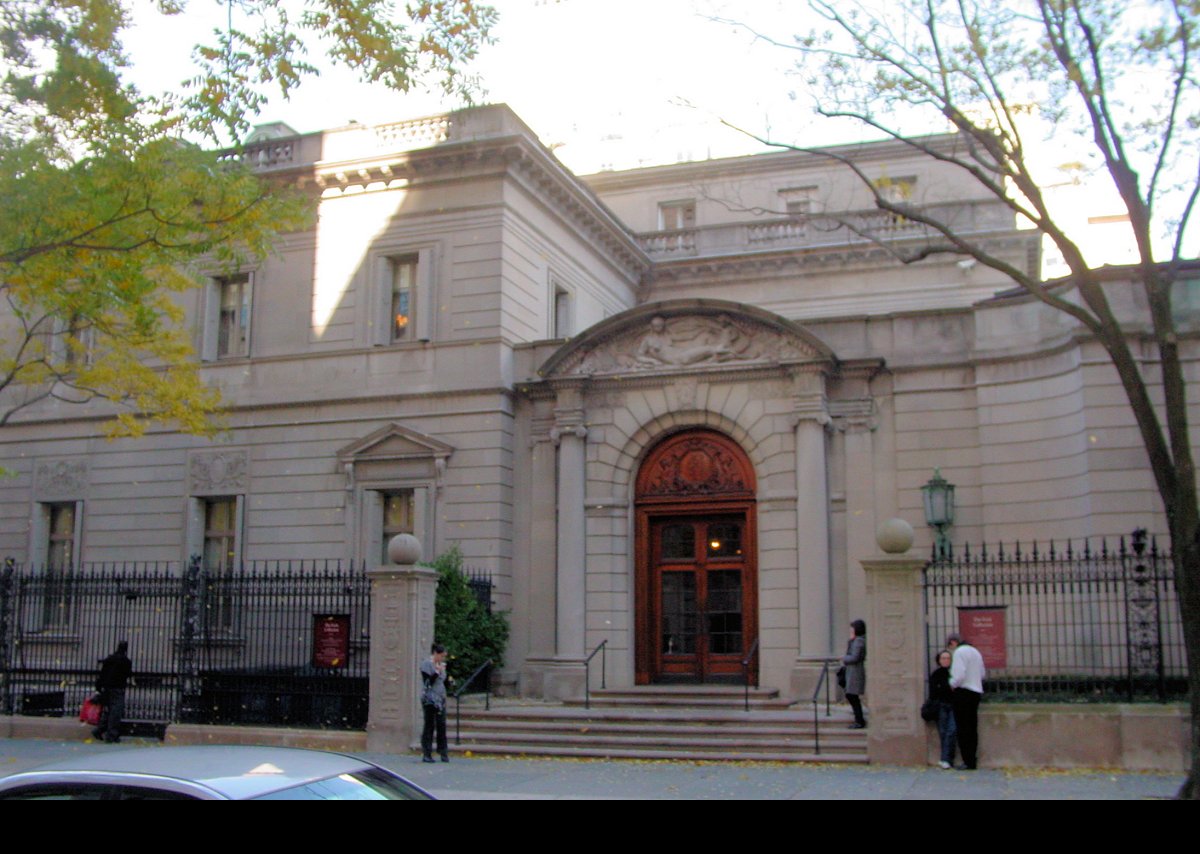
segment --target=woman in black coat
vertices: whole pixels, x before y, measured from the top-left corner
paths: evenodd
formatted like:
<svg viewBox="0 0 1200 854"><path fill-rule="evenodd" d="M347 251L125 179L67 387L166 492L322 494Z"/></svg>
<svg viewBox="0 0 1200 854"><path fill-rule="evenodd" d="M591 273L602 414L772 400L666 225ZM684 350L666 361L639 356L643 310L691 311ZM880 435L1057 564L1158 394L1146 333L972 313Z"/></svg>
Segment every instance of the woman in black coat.
<svg viewBox="0 0 1200 854"><path fill-rule="evenodd" d="M842 659L845 671L845 692L847 700L853 710L855 721L850 728L855 729L866 728L866 723L862 709L861 696L865 691L866 628L864 620L856 619L850 623L851 634L846 653Z"/></svg>
<svg viewBox="0 0 1200 854"><path fill-rule="evenodd" d="M950 667L953 655L947 650L942 650L936 657L935 662L937 666L929 678L930 691L929 699L937 704L937 724L941 747L941 759L938 766L948 771L952 766L956 747L957 729L952 707L952 690L950 686Z"/></svg>

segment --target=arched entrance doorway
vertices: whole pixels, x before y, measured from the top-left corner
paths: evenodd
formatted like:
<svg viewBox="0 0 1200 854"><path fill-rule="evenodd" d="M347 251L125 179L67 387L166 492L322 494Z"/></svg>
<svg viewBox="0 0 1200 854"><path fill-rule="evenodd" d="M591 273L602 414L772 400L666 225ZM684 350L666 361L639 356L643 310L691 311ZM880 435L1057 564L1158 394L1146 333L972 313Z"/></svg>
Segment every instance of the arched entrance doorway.
<svg viewBox="0 0 1200 854"><path fill-rule="evenodd" d="M639 685L657 682L705 683L742 681L742 661L757 636L757 559L754 471L745 453L729 438L712 430L693 430L670 436L653 449L642 464L636 482L636 679ZM751 662L751 677L757 679L757 659Z"/></svg>

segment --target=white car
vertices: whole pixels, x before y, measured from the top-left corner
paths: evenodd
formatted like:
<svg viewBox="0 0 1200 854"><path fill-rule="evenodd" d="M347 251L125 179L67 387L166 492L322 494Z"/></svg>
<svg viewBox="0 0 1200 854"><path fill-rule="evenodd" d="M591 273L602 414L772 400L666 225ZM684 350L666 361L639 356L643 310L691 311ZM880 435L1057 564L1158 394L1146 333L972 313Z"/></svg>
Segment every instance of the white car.
<svg viewBox="0 0 1200 854"><path fill-rule="evenodd" d="M0 778L0 800L239 800L262 799L311 800L433 800L433 796L406 779L368 761L345 754L289 748L209 745L199 746L141 748L92 754Z"/></svg>

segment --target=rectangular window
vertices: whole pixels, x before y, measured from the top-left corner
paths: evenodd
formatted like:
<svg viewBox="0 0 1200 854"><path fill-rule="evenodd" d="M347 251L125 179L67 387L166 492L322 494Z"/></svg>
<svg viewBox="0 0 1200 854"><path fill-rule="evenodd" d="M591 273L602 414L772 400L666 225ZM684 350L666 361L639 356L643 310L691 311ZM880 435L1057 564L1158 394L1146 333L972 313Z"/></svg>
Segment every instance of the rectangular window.
<svg viewBox="0 0 1200 854"><path fill-rule="evenodd" d="M551 338L567 338L572 334L571 311L571 295L566 289L555 285L553 292L553 328L551 332Z"/></svg>
<svg viewBox="0 0 1200 854"><path fill-rule="evenodd" d="M659 229L665 231L681 230L693 228L696 223L696 215L695 202L690 200L659 203Z"/></svg>
<svg viewBox="0 0 1200 854"><path fill-rule="evenodd" d="M202 555L207 582L206 589L206 621L210 628L231 632L235 624L235 593L232 588L236 581L234 575L240 561L240 514L239 499L235 497L206 498L203 503L204 522Z"/></svg>
<svg viewBox="0 0 1200 854"><path fill-rule="evenodd" d="M371 309L370 336L373 345L382 346L398 343L428 341L432 339L434 326L433 309L433 267L434 253L431 247L399 255L385 255L377 257L373 299L375 306Z"/></svg>
<svg viewBox="0 0 1200 854"><path fill-rule="evenodd" d="M71 502L42 504L45 529L45 540L42 547L45 561L43 578L44 588L42 615L42 627L64 627L70 625L73 575L77 565L77 551L81 533L82 513L82 502Z"/></svg>
<svg viewBox="0 0 1200 854"><path fill-rule="evenodd" d="M206 500L204 504L205 521L204 526L203 559L205 568L210 574L231 572L237 561L237 498L215 498Z"/></svg>
<svg viewBox="0 0 1200 854"><path fill-rule="evenodd" d="M389 564L387 551L389 542L393 536L403 533L415 534L414 490L401 490L399 491L382 493L383 509L382 542L378 551L382 565Z"/></svg>
<svg viewBox="0 0 1200 854"><path fill-rule="evenodd" d="M803 217L813 212L815 200L818 188L814 186L801 186L782 189L778 191L786 214L795 217Z"/></svg>
<svg viewBox="0 0 1200 854"><path fill-rule="evenodd" d="M216 297L218 304L216 358L244 357L249 355L249 344L252 298L252 282L248 273L216 279Z"/></svg>
<svg viewBox="0 0 1200 854"><path fill-rule="evenodd" d="M53 317L45 336L45 352L54 370L67 374L91 364L95 337L95 328L78 314L73 314L69 318Z"/></svg>
<svg viewBox="0 0 1200 854"><path fill-rule="evenodd" d="M418 258L414 256L407 256L400 258L390 258L390 341L395 342L412 340L415 333L412 315L418 268Z"/></svg>

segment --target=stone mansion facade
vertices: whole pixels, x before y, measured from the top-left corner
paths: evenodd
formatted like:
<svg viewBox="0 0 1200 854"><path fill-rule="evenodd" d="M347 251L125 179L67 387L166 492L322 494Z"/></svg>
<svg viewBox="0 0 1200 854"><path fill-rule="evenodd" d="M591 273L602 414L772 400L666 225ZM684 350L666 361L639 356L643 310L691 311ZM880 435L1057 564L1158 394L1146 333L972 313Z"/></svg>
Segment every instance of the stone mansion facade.
<svg viewBox="0 0 1200 854"><path fill-rule="evenodd" d="M755 666L761 684L799 693L822 659L843 648L847 622L865 612L865 578L858 560L874 554L877 524L900 515L917 529L917 548L929 548L919 489L937 469L958 488L954 542L1040 540L1165 530L1144 452L1122 392L1101 348L1067 318L1018 293L995 272L946 254L903 265L895 254L922 244L921 228L875 210L864 186L825 157L791 151L578 177L566 170L507 107L493 106L378 127L355 126L309 135L268 135L245 150L258 169L307 191L318 211L312 229L283 236L274 255L244 268L197 270L204 284L183 298L205 375L229 404L228 431L211 441L156 428L138 440L105 440L100 409L45 402L0 430L4 465L16 475L0 482L0 554L33 564L141 560L335 558L380 562L391 534L414 532L428 557L457 544L469 565L491 571L513 628L504 681L527 696L563 697L580 690L584 655L607 639L608 685L740 679L742 657L758 641ZM947 167L897 142L839 148L891 191L940 209L1013 265L1038 270L1039 239ZM1114 269L1113 296L1134 330L1142 322L1137 295ZM1196 331L1200 302L1189 287L1180 303L1186 327ZM929 144L958 145L950 134Z"/></svg>

